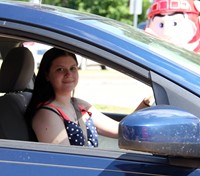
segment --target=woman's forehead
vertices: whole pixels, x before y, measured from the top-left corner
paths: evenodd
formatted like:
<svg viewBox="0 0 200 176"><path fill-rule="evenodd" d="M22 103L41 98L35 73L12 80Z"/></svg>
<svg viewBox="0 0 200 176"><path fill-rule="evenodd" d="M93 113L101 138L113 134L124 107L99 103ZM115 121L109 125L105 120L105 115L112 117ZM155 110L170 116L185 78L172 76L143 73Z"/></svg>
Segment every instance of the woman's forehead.
<svg viewBox="0 0 200 176"><path fill-rule="evenodd" d="M57 64L62 65L60 64L67 65L71 65L76 64L76 63L75 59L71 56L60 56L55 59L54 60L52 63L52 65L59 65Z"/></svg>

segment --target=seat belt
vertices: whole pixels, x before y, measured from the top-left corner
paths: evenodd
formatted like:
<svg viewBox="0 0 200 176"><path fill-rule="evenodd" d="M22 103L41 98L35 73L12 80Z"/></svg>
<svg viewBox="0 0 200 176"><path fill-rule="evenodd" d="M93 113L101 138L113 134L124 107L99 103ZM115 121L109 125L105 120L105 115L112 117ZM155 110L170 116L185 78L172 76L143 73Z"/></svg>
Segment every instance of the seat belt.
<svg viewBox="0 0 200 176"><path fill-rule="evenodd" d="M82 114L79 107L78 108L78 104L76 98L72 97L71 100L72 98L72 104L74 107L76 113L77 119L78 122L83 132L83 135L85 139L85 143L84 146L88 146L88 140L87 129L85 123L82 118Z"/></svg>

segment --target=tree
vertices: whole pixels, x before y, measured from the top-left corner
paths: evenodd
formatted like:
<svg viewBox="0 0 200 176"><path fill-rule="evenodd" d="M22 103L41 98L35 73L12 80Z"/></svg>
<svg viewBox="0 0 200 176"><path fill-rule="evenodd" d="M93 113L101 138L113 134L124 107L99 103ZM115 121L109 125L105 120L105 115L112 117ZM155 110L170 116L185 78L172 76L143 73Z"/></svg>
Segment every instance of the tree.
<svg viewBox="0 0 200 176"><path fill-rule="evenodd" d="M128 9L129 4L128 0L90 0L78 0L80 1L78 5L78 10L83 11L84 11L102 16L110 18L127 23L130 23L132 20L132 15L129 14L129 7Z"/></svg>
<svg viewBox="0 0 200 176"><path fill-rule="evenodd" d="M75 9L80 11L87 12L91 13L110 18L126 23L132 25L133 17L134 16L129 13L129 0L53 0L55 1L49 0L42 0L42 3L48 4L65 7ZM146 14L147 10L151 4L149 0L143 0L143 10L142 14L138 16L138 23L139 23L146 20Z"/></svg>

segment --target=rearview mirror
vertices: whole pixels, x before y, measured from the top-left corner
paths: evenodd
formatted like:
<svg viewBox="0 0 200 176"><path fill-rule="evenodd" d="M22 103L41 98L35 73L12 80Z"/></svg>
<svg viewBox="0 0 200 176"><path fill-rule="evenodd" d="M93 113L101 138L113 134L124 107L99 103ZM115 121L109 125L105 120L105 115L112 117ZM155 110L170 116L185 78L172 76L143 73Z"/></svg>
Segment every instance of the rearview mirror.
<svg viewBox="0 0 200 176"><path fill-rule="evenodd" d="M165 105L163 106L156 106L144 109L133 113L127 116L120 122L119 129L119 147L123 149L127 149L145 152L149 152L153 154L162 155L178 156L187 157L200 157L200 122L199 118L185 111L175 107Z"/></svg>

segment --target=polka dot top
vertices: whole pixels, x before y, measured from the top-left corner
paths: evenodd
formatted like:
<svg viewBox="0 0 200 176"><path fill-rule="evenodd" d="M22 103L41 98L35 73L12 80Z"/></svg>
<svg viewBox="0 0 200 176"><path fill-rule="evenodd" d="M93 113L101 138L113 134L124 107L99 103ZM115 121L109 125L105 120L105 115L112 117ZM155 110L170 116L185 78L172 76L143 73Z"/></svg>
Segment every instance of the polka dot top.
<svg viewBox="0 0 200 176"><path fill-rule="evenodd" d="M46 104L44 108L44 106L40 106L39 109L42 108L48 109L51 110L56 109L56 113L61 116L64 120L65 125L69 140L70 144L72 145L83 146L85 145L91 147L98 147L98 136L96 128L94 125L92 118L92 113L89 112L80 106L79 107L80 110L82 114L88 113L89 117L90 118L86 119L85 125L87 133L87 135L85 138L83 131L80 126L80 125L70 120L64 112L59 108L53 104ZM53 108L50 108L51 107Z"/></svg>

